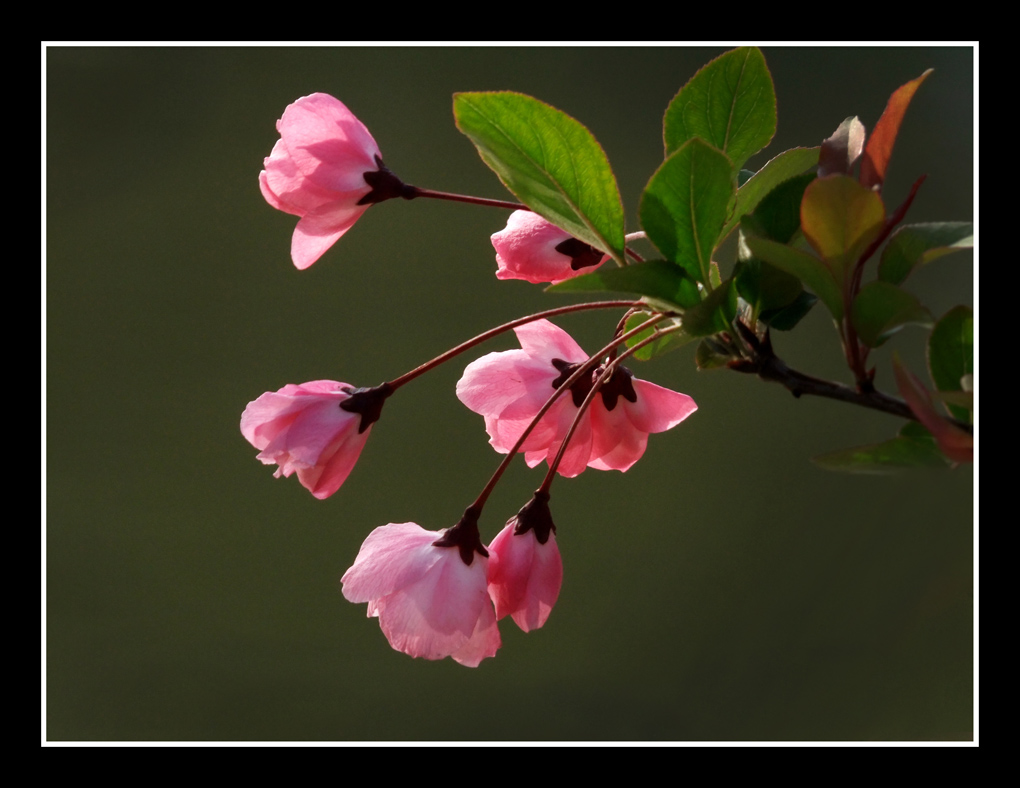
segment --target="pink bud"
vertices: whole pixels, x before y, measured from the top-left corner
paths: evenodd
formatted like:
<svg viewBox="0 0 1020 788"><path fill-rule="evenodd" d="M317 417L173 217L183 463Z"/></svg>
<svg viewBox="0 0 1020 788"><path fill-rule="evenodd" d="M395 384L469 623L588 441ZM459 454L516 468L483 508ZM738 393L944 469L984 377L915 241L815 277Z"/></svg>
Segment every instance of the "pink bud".
<svg viewBox="0 0 1020 788"><path fill-rule="evenodd" d="M457 385L457 396L468 408L483 416L492 447L502 453L508 453L548 398L588 356L567 333L544 319L514 329L523 349L491 353L469 364ZM633 377L627 369L619 368L611 381L604 386L582 418L558 467L559 474L573 478L588 467L626 471L644 454L649 433L665 431L680 423L698 408L691 397ZM593 381L585 375L550 408L520 447L530 468L544 461L552 463Z"/></svg>
<svg viewBox="0 0 1020 788"><path fill-rule="evenodd" d="M479 553L467 553L473 559L467 564L458 545L437 546L453 529L429 532L413 522L377 527L365 540L353 565L342 577L344 597L355 603L368 602L368 617L378 617L382 631L393 648L411 656L434 660L449 656L465 666L476 667L484 658L494 656L501 643L494 612L487 590L486 579L488 559Z"/></svg>
<svg viewBox="0 0 1020 788"><path fill-rule="evenodd" d="M525 210L518 210L511 213L505 229L490 236L492 243L497 253L496 258L498 268L496 276L500 279L519 279L534 283L557 283L594 270L609 258L600 251L577 239L535 213Z"/></svg>
<svg viewBox="0 0 1020 788"><path fill-rule="evenodd" d="M562 583L563 568L548 507L548 493L537 493L492 541L488 548L490 556L488 578L489 593L495 605L497 621L509 614L522 630L527 631L541 627L546 621L558 597Z"/></svg>
<svg viewBox="0 0 1020 788"><path fill-rule="evenodd" d="M376 143L367 129L338 99L323 93L316 93L299 99L287 107L277 125L281 137L264 163L265 169L260 173L259 182L264 198L275 208L301 217L294 232L291 250L293 262L298 269L308 268L349 229L369 206L364 200L373 189L363 176L381 169L381 154Z"/></svg>
<svg viewBox="0 0 1020 788"><path fill-rule="evenodd" d="M241 418L240 426L243 436L261 452L256 457L265 464L279 465L274 475L288 477L296 472L300 483L318 499L325 499L337 491L352 470L369 435L371 423L377 419L384 399L390 392L386 386L358 390L341 382L321 380L297 385L289 384L275 392L267 392L248 404Z"/></svg>

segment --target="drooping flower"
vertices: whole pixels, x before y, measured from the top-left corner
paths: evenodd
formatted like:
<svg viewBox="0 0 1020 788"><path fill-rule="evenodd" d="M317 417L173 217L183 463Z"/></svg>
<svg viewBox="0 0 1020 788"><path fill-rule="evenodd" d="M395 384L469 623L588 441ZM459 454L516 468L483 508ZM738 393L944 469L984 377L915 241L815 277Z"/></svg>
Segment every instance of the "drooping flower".
<svg viewBox="0 0 1020 788"><path fill-rule="evenodd" d="M488 549L490 554L488 578L489 593L495 605L497 621L509 614L522 630L527 631L541 627L546 621L558 597L562 583L563 568L548 504L549 493L536 492L534 496L491 542Z"/></svg>
<svg viewBox="0 0 1020 788"><path fill-rule="evenodd" d="M577 239L535 213L527 210L517 210L511 214L504 229L492 235L491 240L496 252L497 271L496 276L500 279L519 279L534 283L558 283L595 269L608 259L608 255Z"/></svg>
<svg viewBox="0 0 1020 788"><path fill-rule="evenodd" d="M634 377L628 369L622 366L617 368L610 380L602 386L589 411L592 424L592 448L588 466L596 469L626 471L644 455L649 434L666 431L677 425L697 410L697 406L689 396Z"/></svg>
<svg viewBox="0 0 1020 788"><path fill-rule="evenodd" d="M494 656L501 642L486 582L488 555L478 537L477 524L466 519L446 531L428 531L414 523L389 524L375 529L365 540L354 563L342 577L343 595L353 603L368 602L368 617L378 617L381 629L393 648L411 656L434 660L449 656L465 666L475 667L485 658Z"/></svg>
<svg viewBox="0 0 1020 788"><path fill-rule="evenodd" d="M387 384L372 388L357 389L344 383L327 380L317 380L298 385L288 384L275 392L267 392L248 404L241 417L240 428L244 437L261 452L256 457L265 464L278 464L274 477L289 476L296 472L300 483L317 498L324 499L336 492L351 472L369 435L371 426L379 417L383 402L393 392Z"/></svg>
<svg viewBox="0 0 1020 788"><path fill-rule="evenodd" d="M488 354L469 364L457 385L457 397L469 408L484 417L491 444L498 452L508 453L553 391L566 381L589 356L567 333L544 319L514 329L523 349ZM680 423L698 408L691 397L636 378L625 367L618 367L610 380L606 382L579 423L558 467L559 474L573 478L588 467L626 471L644 454L649 433L665 431ZM545 414L520 448L530 468L544 461L552 463L586 395L593 388L593 375L582 376Z"/></svg>
<svg viewBox="0 0 1020 788"><path fill-rule="evenodd" d="M259 177L262 194L272 207L301 217L293 234L291 250L293 262L298 269L308 268L350 228L372 203L398 196L403 184L384 167L377 144L368 130L343 103L328 94L315 93L303 97L288 106L276 125L282 139L277 141Z"/></svg>

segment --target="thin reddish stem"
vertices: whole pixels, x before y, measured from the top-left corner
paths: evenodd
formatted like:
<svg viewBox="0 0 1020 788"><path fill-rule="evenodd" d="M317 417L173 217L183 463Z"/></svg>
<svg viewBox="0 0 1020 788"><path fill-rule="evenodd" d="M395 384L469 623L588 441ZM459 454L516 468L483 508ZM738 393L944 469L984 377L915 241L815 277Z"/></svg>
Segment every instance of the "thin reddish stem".
<svg viewBox="0 0 1020 788"><path fill-rule="evenodd" d="M503 208L513 210L528 210L526 205L510 201L499 200L452 193L442 192L408 185L404 199L413 199L420 197L461 202L485 206Z"/></svg>
<svg viewBox="0 0 1020 788"><path fill-rule="evenodd" d="M388 383L394 391L419 376L450 359L499 334L535 320L573 312L598 309L641 306L641 301L613 301L591 302L550 309L508 322L487 331L451 349Z"/></svg>

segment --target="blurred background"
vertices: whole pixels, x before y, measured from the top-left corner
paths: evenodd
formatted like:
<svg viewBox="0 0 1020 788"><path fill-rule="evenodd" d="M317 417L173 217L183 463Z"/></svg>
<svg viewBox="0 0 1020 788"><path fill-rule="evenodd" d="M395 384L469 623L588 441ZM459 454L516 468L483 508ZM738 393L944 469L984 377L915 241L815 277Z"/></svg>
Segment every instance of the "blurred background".
<svg viewBox="0 0 1020 788"><path fill-rule="evenodd" d="M275 479L237 429L246 403L285 384L324 378L374 386L501 322L584 297L548 294L526 282L497 282L489 235L505 226L506 211L425 200L375 205L314 267L298 273L288 255L296 218L271 209L259 194L257 176L277 137L275 121L297 97L321 90L339 97L371 130L390 169L415 186L501 198L510 196L453 124L450 98L455 91L516 90L542 99L585 123L608 153L633 232L641 190L662 159L662 112L682 84L724 48L446 47L366 48L49 47L45 51L46 256L45 735L49 740L376 741L968 740L973 734L973 468L895 476L836 475L810 464L811 455L892 437L897 419L830 401L792 398L783 388L728 371L696 372L693 345L631 369L639 376L692 395L701 409L677 429L651 437L645 458L626 474L591 470L551 488L566 580L546 627L526 635L505 619L501 652L476 669L409 658L390 649L376 622L340 594L340 580L370 530L385 523L413 521L433 530L453 525L498 465L479 417L458 403L453 387L470 359L515 345L511 334L431 373L393 396L345 487L321 502L292 479ZM907 221L970 220L973 208L973 51L970 47L858 48L764 48L778 98L778 133L751 169L788 147L817 145L851 114L872 130L892 90L933 66L902 127L884 194L896 206L920 173L928 174ZM774 337L779 355L801 371L848 382L835 330L820 307L795 332ZM974 298L970 253L938 259L907 283L937 316ZM480 524L486 541L527 501L545 472L520 461L496 488ZM879 387L892 392L891 351L924 377L924 330L907 329L874 354ZM604 344L618 316L597 311L558 320L588 350Z"/></svg>

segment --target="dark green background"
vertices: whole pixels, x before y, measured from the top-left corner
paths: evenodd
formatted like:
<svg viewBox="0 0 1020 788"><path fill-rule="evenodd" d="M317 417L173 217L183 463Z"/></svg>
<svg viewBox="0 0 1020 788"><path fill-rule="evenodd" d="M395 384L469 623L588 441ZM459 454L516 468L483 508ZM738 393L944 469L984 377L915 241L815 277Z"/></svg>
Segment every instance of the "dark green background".
<svg viewBox="0 0 1020 788"><path fill-rule="evenodd" d="M317 501L293 479L275 480L237 430L245 403L284 384L328 377L361 386L378 383L501 321L571 301L522 282L497 282L489 235L503 227L505 211L423 200L376 205L316 265L299 273L288 259L294 217L270 209L259 193L257 176L277 137L274 124L288 103L315 90L337 95L371 129L390 167L414 185L498 197L507 194L452 123L452 92L511 89L536 96L586 123L612 161L633 231L640 191L662 159L661 117L672 95L720 48L49 48L46 58L47 319L46 728L50 740L664 740L970 739L972 724L972 469L889 477L834 475L810 464L812 454L890 437L898 420L829 401L796 400L779 387L729 372L697 373L691 347L633 369L638 375L691 394L701 407L684 425L651 439L645 458L626 474L592 471L553 486L552 504L566 571L561 597L546 627L526 635L506 619L500 653L477 668L411 659L390 649L365 607L344 601L338 580L373 527L412 520L431 530L451 526L497 466L480 418L460 405L452 390L467 360L514 344L502 339L421 379L391 399L348 483L328 501ZM929 174L911 212L911 221L969 220L973 201L973 51L969 48L766 48L778 98L778 135L753 168L787 147L817 144L850 114L872 129L893 89L933 66L903 125L885 194L896 205L919 174ZM819 307L795 334L776 336L777 352L798 369L846 381L836 333ZM939 315L973 296L971 257L963 254L936 261L907 284ZM503 478L480 523L486 540L526 501L542 475L520 462ZM880 388L892 389L891 349L922 372L924 331L909 328L874 355ZM606 341L617 316L594 313L560 320L589 351Z"/></svg>

